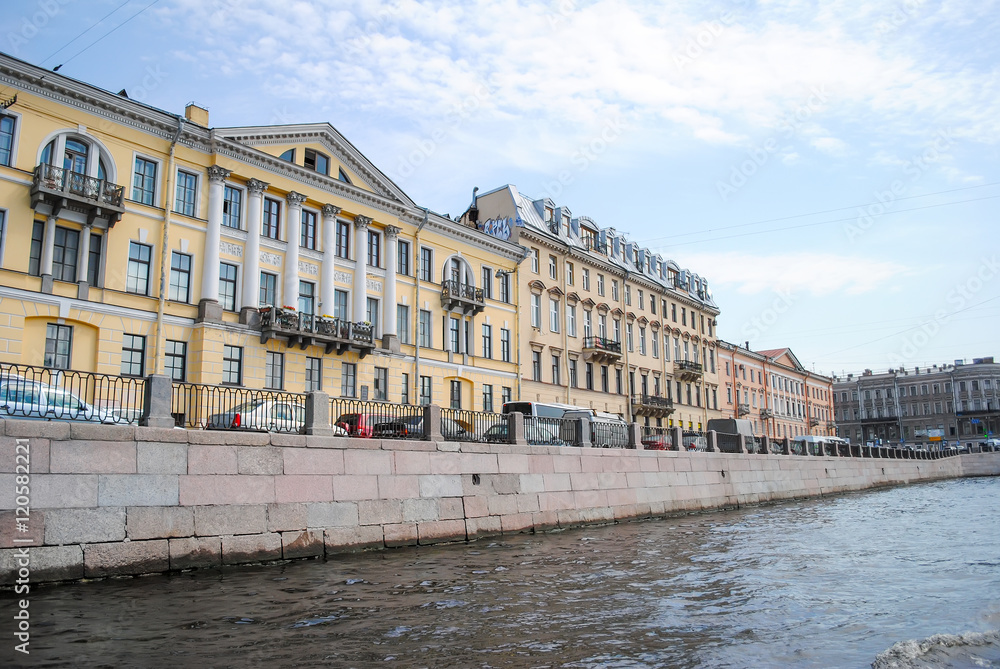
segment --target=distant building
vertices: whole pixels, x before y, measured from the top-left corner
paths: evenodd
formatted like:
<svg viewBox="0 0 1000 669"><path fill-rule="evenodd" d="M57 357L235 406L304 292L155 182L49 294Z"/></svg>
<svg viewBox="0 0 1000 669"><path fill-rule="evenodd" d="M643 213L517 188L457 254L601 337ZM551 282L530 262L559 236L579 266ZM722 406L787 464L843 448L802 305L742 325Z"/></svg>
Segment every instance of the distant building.
<svg viewBox="0 0 1000 669"><path fill-rule="evenodd" d="M919 446L931 446L945 442L975 442L997 435L1000 428L1000 365L991 357L974 359L971 365L960 361L939 366L890 369L880 373L867 370L859 376L852 375L835 379L835 413L839 435L856 443L876 442L913 444Z"/></svg>
<svg viewBox="0 0 1000 669"><path fill-rule="evenodd" d="M754 351L720 340L720 383L723 387L722 417L751 420L755 434L776 438L793 437L802 435L831 436L835 434L833 403L833 379L806 370L789 348Z"/></svg>
<svg viewBox="0 0 1000 669"><path fill-rule="evenodd" d="M461 221L524 246L526 254L517 269L515 287L519 309L516 346L521 366L521 399L580 405L614 413L647 425L704 429L708 419L722 416L719 410L716 318L719 313L706 279L631 241L613 228L603 228L587 216L577 216L551 200L527 198L512 184L480 195Z"/></svg>

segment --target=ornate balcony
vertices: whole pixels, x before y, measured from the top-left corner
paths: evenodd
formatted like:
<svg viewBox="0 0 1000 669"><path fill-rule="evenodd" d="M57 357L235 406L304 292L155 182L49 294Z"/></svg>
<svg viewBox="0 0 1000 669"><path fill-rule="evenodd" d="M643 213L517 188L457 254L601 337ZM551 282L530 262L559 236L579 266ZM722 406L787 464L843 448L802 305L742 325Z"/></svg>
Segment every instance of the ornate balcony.
<svg viewBox="0 0 1000 669"><path fill-rule="evenodd" d="M63 209L79 212L86 215L88 224L99 224L106 221L106 228L112 228L124 213L123 198L124 186L48 164L41 164L36 167L30 192L32 209L36 209L43 204L49 205L52 216L58 216Z"/></svg>
<svg viewBox="0 0 1000 669"><path fill-rule="evenodd" d="M675 361L675 373L681 380L692 381L699 379L703 374L703 364L687 360Z"/></svg>
<svg viewBox="0 0 1000 669"><path fill-rule="evenodd" d="M457 280L447 280L442 282L442 291L441 296L443 308L449 311L458 311L466 315L476 315L485 309L484 293L482 288L477 288L473 285L462 283Z"/></svg>
<svg viewBox="0 0 1000 669"><path fill-rule="evenodd" d="M664 417L668 416L674 412L674 405L672 399L670 399L644 393L644 394L634 397L632 401L634 414L653 417Z"/></svg>
<svg viewBox="0 0 1000 669"><path fill-rule="evenodd" d="M303 350L312 345L323 345L327 354L334 352L341 354L349 350L356 350L362 359L375 348L373 326L369 323L353 323L337 318L328 318L311 314L301 314L292 309L266 307L261 309L261 344L265 343L272 338L286 338L288 348L298 344Z"/></svg>
<svg viewBox="0 0 1000 669"><path fill-rule="evenodd" d="M764 408L760 410L760 416L762 420L766 420L772 418L773 418L774 414L772 410Z"/></svg>
<svg viewBox="0 0 1000 669"><path fill-rule="evenodd" d="M583 342L583 350L586 359L603 364L616 362L622 357L621 342L616 341L598 336L585 336Z"/></svg>
<svg viewBox="0 0 1000 669"><path fill-rule="evenodd" d="M739 404L737 408L737 416L740 417L745 416L750 414L750 404Z"/></svg>
<svg viewBox="0 0 1000 669"><path fill-rule="evenodd" d="M586 236L583 239L585 249L589 250L602 255L607 255L607 245L601 243L596 237Z"/></svg>
<svg viewBox="0 0 1000 669"><path fill-rule="evenodd" d="M809 421L809 426L811 427L815 427L819 425L821 421L817 418L810 418Z"/></svg>

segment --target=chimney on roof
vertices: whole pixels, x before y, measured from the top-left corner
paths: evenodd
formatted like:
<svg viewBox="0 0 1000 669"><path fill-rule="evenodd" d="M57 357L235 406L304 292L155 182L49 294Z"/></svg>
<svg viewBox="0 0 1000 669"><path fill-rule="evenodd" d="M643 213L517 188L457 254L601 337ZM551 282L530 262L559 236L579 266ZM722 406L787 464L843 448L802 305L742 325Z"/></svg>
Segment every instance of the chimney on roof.
<svg viewBox="0 0 1000 669"><path fill-rule="evenodd" d="M749 341L746 341L745 343L745 347L748 351L750 350Z"/></svg>
<svg viewBox="0 0 1000 669"><path fill-rule="evenodd" d="M185 109L185 118L192 123L205 127L209 127L209 114L208 110L197 105L192 102L187 105Z"/></svg>

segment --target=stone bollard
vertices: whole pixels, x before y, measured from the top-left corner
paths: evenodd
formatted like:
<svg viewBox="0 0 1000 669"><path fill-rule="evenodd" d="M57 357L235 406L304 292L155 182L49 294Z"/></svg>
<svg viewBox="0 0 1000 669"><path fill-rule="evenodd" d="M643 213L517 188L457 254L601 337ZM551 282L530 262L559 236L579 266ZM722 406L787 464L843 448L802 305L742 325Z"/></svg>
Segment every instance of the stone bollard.
<svg viewBox="0 0 1000 669"><path fill-rule="evenodd" d="M525 434L525 426L524 415L519 412L513 412L508 415L508 443L512 444L525 446L528 445Z"/></svg>
<svg viewBox="0 0 1000 669"><path fill-rule="evenodd" d="M592 423L584 418L578 418L573 420L575 421L575 429L578 436L577 441L574 445L580 447L589 448L594 446L592 430L591 429Z"/></svg>
<svg viewBox="0 0 1000 669"><path fill-rule="evenodd" d="M305 434L319 436L333 436L333 431L331 423L330 399L328 394L319 390L307 392L305 403Z"/></svg>
<svg viewBox="0 0 1000 669"><path fill-rule="evenodd" d="M172 392L172 381L167 375L150 375L145 380L143 410L139 424L143 426L167 428L175 428L176 422L171 414Z"/></svg>
<svg viewBox="0 0 1000 669"><path fill-rule="evenodd" d="M681 427L675 427L670 429L671 436L671 440L675 450L682 452L686 451L683 441L683 431Z"/></svg>
<svg viewBox="0 0 1000 669"><path fill-rule="evenodd" d="M642 437L642 427L637 423L632 422L628 426L628 448L630 449L643 450Z"/></svg>
<svg viewBox="0 0 1000 669"><path fill-rule="evenodd" d="M745 435L741 434L738 434L739 453L746 454L749 452L747 448Z"/></svg>
<svg viewBox="0 0 1000 669"><path fill-rule="evenodd" d="M761 447L764 454L771 454L770 439L766 434L761 437Z"/></svg>
<svg viewBox="0 0 1000 669"><path fill-rule="evenodd" d="M717 431L711 430L706 433L707 446L706 449L709 452L718 452L718 438Z"/></svg>
<svg viewBox="0 0 1000 669"><path fill-rule="evenodd" d="M437 442L445 441L441 430L441 408L436 405L424 405L424 439Z"/></svg>

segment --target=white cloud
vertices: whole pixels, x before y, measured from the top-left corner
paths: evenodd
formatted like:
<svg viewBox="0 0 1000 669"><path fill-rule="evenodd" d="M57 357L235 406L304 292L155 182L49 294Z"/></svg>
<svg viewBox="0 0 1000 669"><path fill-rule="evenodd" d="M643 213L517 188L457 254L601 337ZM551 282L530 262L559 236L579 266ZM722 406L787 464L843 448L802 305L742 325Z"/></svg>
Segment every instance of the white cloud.
<svg viewBox="0 0 1000 669"><path fill-rule="evenodd" d="M810 144L819 151L834 156L844 156L847 152L847 145L840 139L832 137L820 137L811 140Z"/></svg>

